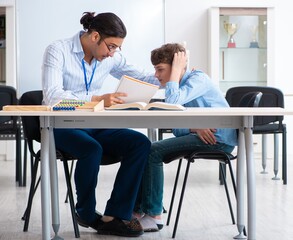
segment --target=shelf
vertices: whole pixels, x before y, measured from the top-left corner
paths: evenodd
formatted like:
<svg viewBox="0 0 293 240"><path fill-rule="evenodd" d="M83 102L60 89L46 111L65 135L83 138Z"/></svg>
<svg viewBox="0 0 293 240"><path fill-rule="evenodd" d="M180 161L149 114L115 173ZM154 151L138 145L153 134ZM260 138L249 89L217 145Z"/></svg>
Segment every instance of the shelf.
<svg viewBox="0 0 293 240"><path fill-rule="evenodd" d="M247 50L245 51L249 50L253 51L254 50L265 51L268 49L266 48L258 48L242 47L231 48L225 47L220 47L221 50L238 51L236 50Z"/></svg>

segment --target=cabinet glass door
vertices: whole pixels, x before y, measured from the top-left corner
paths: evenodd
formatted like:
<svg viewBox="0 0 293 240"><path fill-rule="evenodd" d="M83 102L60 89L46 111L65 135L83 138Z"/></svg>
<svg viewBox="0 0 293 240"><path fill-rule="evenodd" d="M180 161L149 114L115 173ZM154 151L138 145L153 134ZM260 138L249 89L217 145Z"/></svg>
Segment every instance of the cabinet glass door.
<svg viewBox="0 0 293 240"><path fill-rule="evenodd" d="M267 86L267 12L265 8L255 9L220 8L219 13L219 86L224 93L228 88L236 86L247 86L251 85L258 86Z"/></svg>

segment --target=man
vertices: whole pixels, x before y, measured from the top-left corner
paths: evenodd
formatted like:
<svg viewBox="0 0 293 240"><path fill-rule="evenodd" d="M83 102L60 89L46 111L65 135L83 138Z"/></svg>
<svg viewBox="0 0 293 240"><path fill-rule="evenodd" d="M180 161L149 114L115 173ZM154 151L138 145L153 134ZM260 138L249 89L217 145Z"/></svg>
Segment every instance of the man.
<svg viewBox="0 0 293 240"><path fill-rule="evenodd" d="M76 210L77 221L81 226L94 228L100 234L110 234L131 237L140 236L143 232L138 220L130 220L145 164L147 160L151 143L146 136L136 131L128 129L54 129L56 149L57 148L78 158L74 176L77 197ZM120 51L126 34L126 29L121 19L112 13L104 13L98 14L87 12L82 17L80 21L84 29L71 38L57 41L48 46L44 55L42 74L43 91L45 104L52 105L63 99L74 99L90 101L99 101L104 100L105 106L122 103L121 96L125 96L125 93L112 93L101 95L100 90L109 74L119 79L124 75L128 75L146 81L159 84L153 75L149 75L137 70L133 66L128 64ZM123 160L117 174L111 196L107 203L103 216L97 214L95 209L96 203L95 192L102 155L110 153L115 156L121 156Z"/></svg>

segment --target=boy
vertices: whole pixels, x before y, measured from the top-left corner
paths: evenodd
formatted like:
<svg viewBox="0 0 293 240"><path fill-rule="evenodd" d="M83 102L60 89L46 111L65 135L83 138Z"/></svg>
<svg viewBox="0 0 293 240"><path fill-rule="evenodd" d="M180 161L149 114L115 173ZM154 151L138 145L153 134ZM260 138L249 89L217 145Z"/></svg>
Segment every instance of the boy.
<svg viewBox="0 0 293 240"><path fill-rule="evenodd" d="M151 151L149 156L149 160L146 166L143 177L140 194L138 196L134 216L138 217L145 231L157 231L163 228L163 223L161 214L163 209L163 187L164 183L163 164L163 159L165 155L178 152L212 150L220 150L231 153L237 144L236 130L232 129L173 129L174 138L166 139L152 143ZM155 70L155 75L160 82L161 86L165 87L165 102L176 104L180 104L186 107L229 107L229 106L222 93L212 82L206 74L198 70L190 71L186 69L187 61L186 51L183 46L176 44L166 44L161 47L153 50L151 53L151 60Z"/></svg>

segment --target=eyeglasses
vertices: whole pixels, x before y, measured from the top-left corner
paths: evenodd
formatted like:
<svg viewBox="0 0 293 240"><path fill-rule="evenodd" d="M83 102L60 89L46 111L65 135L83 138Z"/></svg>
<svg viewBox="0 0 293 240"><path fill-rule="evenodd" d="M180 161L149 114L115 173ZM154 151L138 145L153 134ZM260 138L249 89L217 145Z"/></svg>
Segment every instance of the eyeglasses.
<svg viewBox="0 0 293 240"><path fill-rule="evenodd" d="M100 39L104 42L110 53L119 52L121 51L121 47L120 46L116 46L107 44L105 40L102 38Z"/></svg>

